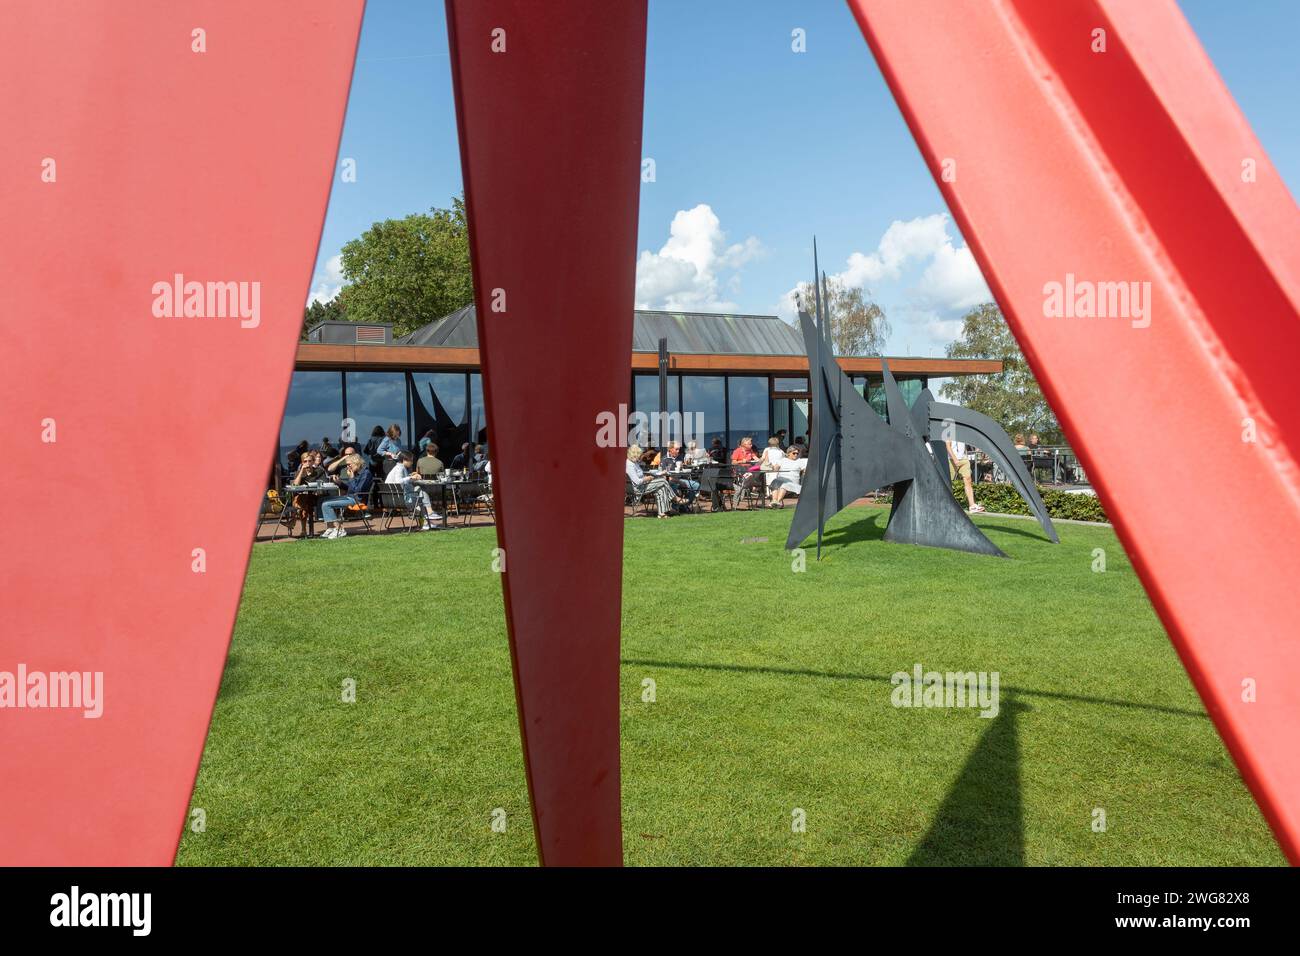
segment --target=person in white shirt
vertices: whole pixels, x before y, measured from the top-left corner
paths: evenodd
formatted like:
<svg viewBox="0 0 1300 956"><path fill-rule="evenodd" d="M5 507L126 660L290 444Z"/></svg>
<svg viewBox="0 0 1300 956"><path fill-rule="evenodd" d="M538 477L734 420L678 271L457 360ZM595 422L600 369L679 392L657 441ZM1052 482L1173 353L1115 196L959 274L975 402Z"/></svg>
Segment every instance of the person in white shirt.
<svg viewBox="0 0 1300 956"><path fill-rule="evenodd" d="M438 527L434 522L441 520L441 516L434 512L431 501L427 492L413 484L414 475L410 471L412 460L411 453L402 451L385 479L386 484L401 486L404 498L408 506L421 508L419 530L434 530Z"/></svg>
<svg viewBox="0 0 1300 956"><path fill-rule="evenodd" d="M788 494L801 495L803 475L807 466L807 459L803 458L797 446L791 446L784 454L775 471L769 473L768 480L772 501L771 507L783 508L783 499Z"/></svg>
<svg viewBox="0 0 1300 956"><path fill-rule="evenodd" d="M970 462L967 456L967 448L965 442L955 441L946 441L945 443L950 461L950 479L955 479L956 475L961 475L968 504L968 513L979 513L985 510L983 506L976 504L974 497Z"/></svg>

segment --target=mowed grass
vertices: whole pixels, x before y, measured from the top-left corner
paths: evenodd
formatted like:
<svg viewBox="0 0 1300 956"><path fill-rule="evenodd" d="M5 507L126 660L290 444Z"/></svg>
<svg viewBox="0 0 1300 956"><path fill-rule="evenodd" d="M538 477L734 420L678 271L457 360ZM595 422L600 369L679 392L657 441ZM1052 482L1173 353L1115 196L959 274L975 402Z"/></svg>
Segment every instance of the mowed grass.
<svg viewBox="0 0 1300 956"><path fill-rule="evenodd" d="M978 523L1010 561L882 542L886 509L852 508L831 521L821 563L810 547L802 574L783 547L791 510L627 521L621 681L625 857L633 865L935 864L1280 865L1284 860L1211 724L1110 529L1060 525L1061 545L1050 545L1031 522L985 516ZM206 814L206 831L185 833L177 862L187 865L294 864L533 864L535 860L492 529L255 546L233 643L193 800ZM890 675L921 663L926 670L999 672L999 715L983 719L975 709L895 708ZM356 703L341 702L346 678L356 680ZM491 828L498 808L507 815L504 833ZM1105 552L1105 573L1093 572L1097 547ZM642 701L646 678L654 682L654 702Z"/></svg>

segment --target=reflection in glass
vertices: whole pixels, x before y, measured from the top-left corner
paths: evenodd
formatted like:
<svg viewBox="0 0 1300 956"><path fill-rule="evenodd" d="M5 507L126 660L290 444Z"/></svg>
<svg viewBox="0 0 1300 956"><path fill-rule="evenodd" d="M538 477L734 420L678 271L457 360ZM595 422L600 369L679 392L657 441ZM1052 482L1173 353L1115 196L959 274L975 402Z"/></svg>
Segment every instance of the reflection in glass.
<svg viewBox="0 0 1300 956"><path fill-rule="evenodd" d="M646 415L651 433L646 440L656 447L667 444L669 439L682 440L683 423L675 419L670 419L663 424L661 434L654 428L655 416L660 412L659 399L659 378L657 374L635 374L634 379L634 403L631 412L640 412ZM667 377L667 411L670 415L681 411L679 396L679 375L670 373Z"/></svg>
<svg viewBox="0 0 1300 956"><path fill-rule="evenodd" d="M720 376L685 375L681 378L683 412L695 429L696 422L700 424L700 434L691 436L706 451L715 437L727 442L724 378Z"/></svg>
<svg viewBox="0 0 1300 956"><path fill-rule="evenodd" d="M767 442L769 423L769 397L768 380L766 376L729 376L727 380L729 407L729 446L734 448L743 437L752 435L755 447L761 449Z"/></svg>
<svg viewBox="0 0 1300 956"><path fill-rule="evenodd" d="M433 432L433 440L438 445L440 459L446 464L459 452L461 444L469 440L469 428L466 399L466 372L447 372L431 373L417 372L408 374L411 386L413 431L408 444L416 445L429 432Z"/></svg>
<svg viewBox="0 0 1300 956"><path fill-rule="evenodd" d="M387 430L390 425L397 424L403 433L400 442L404 448L412 446L411 436L406 434L407 426L406 378L403 372L347 372L346 377L347 403L347 415L355 422L357 437L364 445L375 425Z"/></svg>
<svg viewBox="0 0 1300 956"><path fill-rule="evenodd" d="M471 425L476 443L484 445L486 454L490 454L488 447L488 421L483 391L481 373L470 373L471 405Z"/></svg>
<svg viewBox="0 0 1300 956"><path fill-rule="evenodd" d="M342 392L342 374L337 371L295 371L293 375L280 431L279 448L281 464L287 467L286 454L303 439L314 446L319 445L322 437L328 437L335 443L342 435L344 414Z"/></svg>

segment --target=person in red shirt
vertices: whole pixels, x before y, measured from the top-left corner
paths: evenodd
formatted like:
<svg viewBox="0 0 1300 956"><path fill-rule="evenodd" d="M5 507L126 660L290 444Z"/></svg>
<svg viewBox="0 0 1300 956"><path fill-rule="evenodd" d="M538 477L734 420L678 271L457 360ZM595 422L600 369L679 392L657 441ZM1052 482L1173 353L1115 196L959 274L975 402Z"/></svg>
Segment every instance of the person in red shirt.
<svg viewBox="0 0 1300 956"><path fill-rule="evenodd" d="M736 448L732 453L731 460L733 464L740 464L757 461L759 456L754 452L752 436L744 436Z"/></svg>

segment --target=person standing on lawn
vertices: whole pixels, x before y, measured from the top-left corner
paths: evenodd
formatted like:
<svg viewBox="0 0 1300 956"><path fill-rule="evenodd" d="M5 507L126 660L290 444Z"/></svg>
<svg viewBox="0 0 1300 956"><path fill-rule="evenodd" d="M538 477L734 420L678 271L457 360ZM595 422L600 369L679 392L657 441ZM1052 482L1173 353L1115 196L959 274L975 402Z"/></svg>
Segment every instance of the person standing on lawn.
<svg viewBox="0 0 1300 956"><path fill-rule="evenodd" d="M950 480L961 475L967 500L969 513L979 513L985 510L983 506L976 503L974 498L970 462L967 456L966 446L964 442L956 441L946 441L945 444L950 461Z"/></svg>

